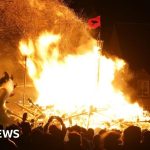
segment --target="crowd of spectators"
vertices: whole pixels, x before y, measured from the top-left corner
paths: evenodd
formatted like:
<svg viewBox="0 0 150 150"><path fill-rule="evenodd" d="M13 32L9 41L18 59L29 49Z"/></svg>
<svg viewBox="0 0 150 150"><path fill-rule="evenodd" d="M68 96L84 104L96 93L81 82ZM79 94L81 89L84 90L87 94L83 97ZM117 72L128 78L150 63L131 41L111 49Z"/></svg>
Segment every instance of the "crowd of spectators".
<svg viewBox="0 0 150 150"><path fill-rule="evenodd" d="M56 116L51 116L46 124L40 124L39 126L35 127L34 126L34 121L28 122L27 119L27 113L23 114L22 122L18 123L17 125L13 124L5 128L8 130L13 129L17 129L21 132L19 138L10 138L12 139L2 138L0 140L0 149L5 150L150 150L150 131L146 130L140 130L142 129L136 126L131 126L127 127L124 131L122 131L115 129L114 130L102 129L96 134L94 133L94 129L91 128L87 129L77 125L70 127L66 128L66 127L63 121L60 117ZM59 127L56 125L51 123L54 119L58 121L59 123ZM3 129L3 126L1 124L0 129Z"/></svg>
<svg viewBox="0 0 150 150"><path fill-rule="evenodd" d="M0 134L0 150L150 150L150 131L146 130L141 130L141 128L137 126L131 126L127 127L124 131L121 131L116 129L112 130L106 129L101 129L97 135L91 127L87 129L83 127L77 125L69 127L66 127L61 117L56 116L52 116L48 119L47 123L40 123L39 125L35 125L35 120L28 121L27 113L23 113L22 121L16 124L12 124L6 127L5 128L4 121L5 119L6 123L10 119L8 115L8 111L5 106L6 99L13 94L13 91L15 87L12 76L9 76L7 72L5 72L3 77L0 80L0 88L1 86L0 95L0 122L4 124L0 126L0 131L5 130L10 131L15 130L19 130L19 138L4 138ZM54 119L58 124L53 123Z"/></svg>

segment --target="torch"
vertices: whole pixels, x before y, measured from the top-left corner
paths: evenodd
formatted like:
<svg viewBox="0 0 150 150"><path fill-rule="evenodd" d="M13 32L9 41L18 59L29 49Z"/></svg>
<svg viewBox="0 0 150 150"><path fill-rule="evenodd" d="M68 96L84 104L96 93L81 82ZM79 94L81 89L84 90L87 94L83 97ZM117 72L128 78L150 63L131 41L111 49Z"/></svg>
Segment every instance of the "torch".
<svg viewBox="0 0 150 150"><path fill-rule="evenodd" d="M24 77L23 81L24 79L23 83L24 87L23 94L23 107L25 105L25 101L26 91L26 75L27 65L27 61L28 57L32 52L28 46L29 45L25 43L27 42L21 41L19 44L19 48L21 53L24 57Z"/></svg>

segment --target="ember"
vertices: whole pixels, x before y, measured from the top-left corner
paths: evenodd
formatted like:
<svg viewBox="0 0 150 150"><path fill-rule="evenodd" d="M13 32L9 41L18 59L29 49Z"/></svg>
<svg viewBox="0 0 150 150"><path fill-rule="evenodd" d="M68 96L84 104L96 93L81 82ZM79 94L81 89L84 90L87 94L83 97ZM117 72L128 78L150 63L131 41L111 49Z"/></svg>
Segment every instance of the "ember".
<svg viewBox="0 0 150 150"><path fill-rule="evenodd" d="M118 89L112 84L116 79L115 74L123 71L127 63L123 60L118 58L109 58L103 55L98 50L102 48L98 46L96 40L91 37L84 44L80 43L80 47L74 47L74 51L78 53L70 53L70 49L66 45L66 41L79 38L72 33L71 36L65 35L66 30L62 31L57 33L46 31L41 32L38 37L30 37L27 39L22 39L19 44L19 48L22 55L27 57L27 69L29 75L33 81L34 85L37 90L39 94L38 98L35 102L44 108L45 108L43 111L48 118L51 115L56 115L63 116L67 122L70 117L72 120L72 124L79 124L83 126L90 127L96 127L108 124L111 124L111 128L120 128L121 122L136 122L139 120L145 120L143 109L136 103L132 104L129 103L129 95ZM73 17L77 21L82 21L75 18L74 13L68 13L72 19ZM61 47L66 47L65 55L62 54ZM83 22L80 27L86 27ZM48 105L50 108L45 109ZM69 12L71 11L67 9Z"/></svg>

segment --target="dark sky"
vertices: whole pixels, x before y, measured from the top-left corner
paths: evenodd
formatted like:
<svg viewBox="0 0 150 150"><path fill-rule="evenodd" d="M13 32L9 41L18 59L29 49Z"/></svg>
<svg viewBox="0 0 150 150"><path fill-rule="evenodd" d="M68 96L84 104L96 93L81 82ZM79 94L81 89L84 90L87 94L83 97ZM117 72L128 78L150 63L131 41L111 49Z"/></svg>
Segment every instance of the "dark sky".
<svg viewBox="0 0 150 150"><path fill-rule="evenodd" d="M148 0L136 1L130 1L126 0L114 1L116 0L111 1L92 0L65 0L65 1L69 6L71 8L80 16L82 16L87 19L91 17L94 17L98 15L101 15L102 31L102 37L105 43L104 48L105 48L109 47L109 43L112 33L114 25L120 24L119 28L117 28L117 32L120 45L122 53L122 57L129 63L132 68L137 70L142 69L146 69L150 74L150 37L149 39L150 33L150 8L149 2Z"/></svg>

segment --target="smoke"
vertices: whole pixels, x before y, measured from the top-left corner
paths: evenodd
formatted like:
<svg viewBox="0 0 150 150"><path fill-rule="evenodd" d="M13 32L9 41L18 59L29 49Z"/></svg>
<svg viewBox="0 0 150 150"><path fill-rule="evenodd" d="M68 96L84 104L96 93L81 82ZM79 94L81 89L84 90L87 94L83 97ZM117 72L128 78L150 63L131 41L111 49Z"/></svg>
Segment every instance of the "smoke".
<svg viewBox="0 0 150 150"><path fill-rule="evenodd" d="M126 101L127 100L131 103L133 103L137 101L137 97L136 94L137 94L132 84L134 77L133 73L130 69L127 63L122 70L115 73L115 81L114 79L113 84L116 89L117 90L122 91L126 97Z"/></svg>
<svg viewBox="0 0 150 150"><path fill-rule="evenodd" d="M123 63L125 63L123 68L122 69L115 72L115 76L113 82L114 83L112 83L115 88L116 91L120 91L126 96L126 100L127 100L131 103L137 102L137 90L136 92L135 87L134 85L136 81L134 81L135 76L134 75L133 71L130 69L129 65L125 62ZM115 61L118 59L117 57L106 52L104 52L104 53L103 56L104 54L107 58L111 58L114 62Z"/></svg>
<svg viewBox="0 0 150 150"><path fill-rule="evenodd" d="M67 55L68 53L71 54L76 54L81 53L88 50L82 48L82 51L80 47L84 46L84 44L88 45L89 49L93 46L92 45L91 43L92 39L87 29L87 25L80 19L76 16L74 12L67 7L61 2L57 0L5 0L1 0L0 3L0 14L1 18L0 27L0 36L2 40L9 41L12 43L16 46L18 46L18 42L22 39L32 38L33 39L37 37L43 31L47 31L52 32L55 34L60 34L62 38L61 39L59 46L59 50L63 56Z"/></svg>

